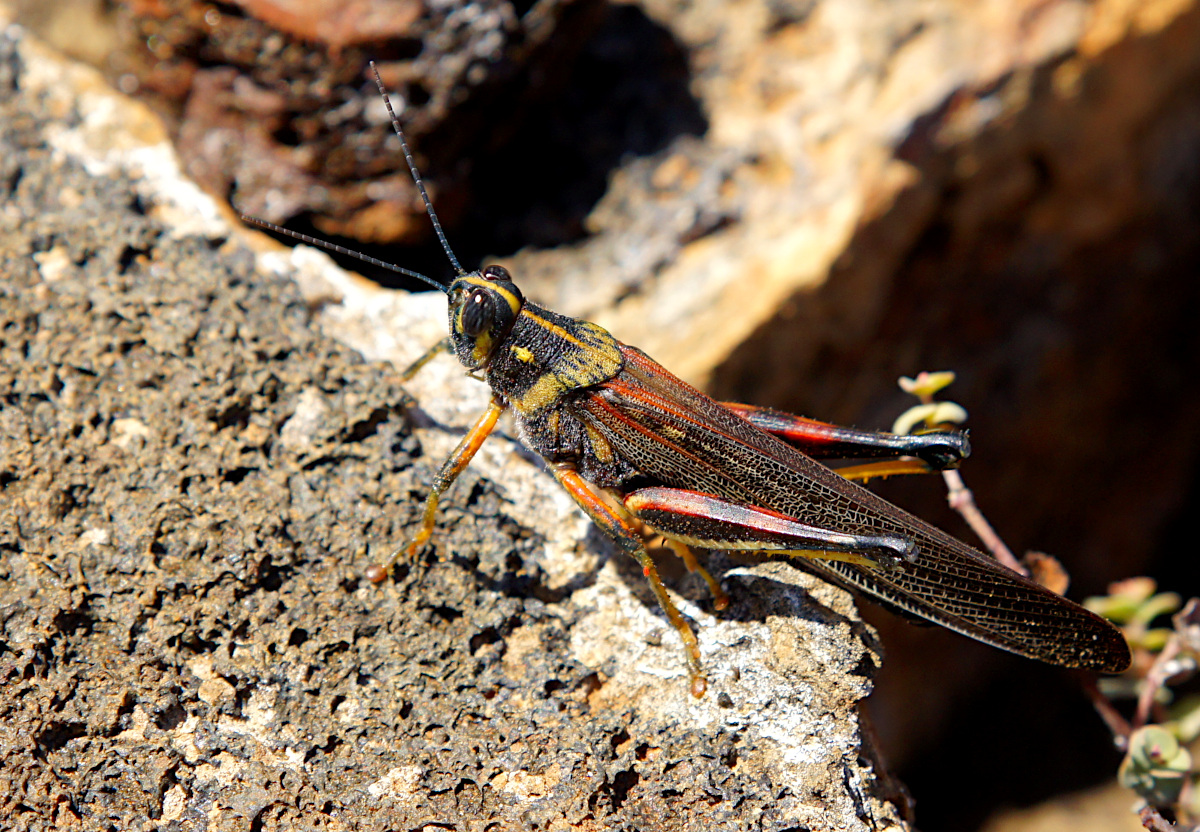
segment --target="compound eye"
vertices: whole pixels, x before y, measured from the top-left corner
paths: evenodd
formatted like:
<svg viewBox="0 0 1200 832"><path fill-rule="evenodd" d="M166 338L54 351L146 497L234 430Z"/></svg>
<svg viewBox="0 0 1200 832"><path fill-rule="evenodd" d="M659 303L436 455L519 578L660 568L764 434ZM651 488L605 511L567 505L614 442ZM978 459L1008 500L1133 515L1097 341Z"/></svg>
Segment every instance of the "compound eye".
<svg viewBox="0 0 1200 832"><path fill-rule="evenodd" d="M473 338L477 337L489 329L493 321L495 312L494 301L488 293L482 290L475 290L467 300L461 314L462 331L467 336Z"/></svg>
<svg viewBox="0 0 1200 832"><path fill-rule="evenodd" d="M485 267L482 271L482 276L489 281L500 282L512 282L511 276L508 270L501 266L495 265L491 265Z"/></svg>

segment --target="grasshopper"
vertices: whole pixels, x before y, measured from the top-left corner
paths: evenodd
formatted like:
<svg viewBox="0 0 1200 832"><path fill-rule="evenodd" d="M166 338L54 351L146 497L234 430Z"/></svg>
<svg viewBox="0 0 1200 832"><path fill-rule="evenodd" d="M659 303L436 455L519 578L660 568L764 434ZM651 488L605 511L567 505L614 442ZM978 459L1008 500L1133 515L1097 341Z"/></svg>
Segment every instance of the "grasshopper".
<svg viewBox="0 0 1200 832"><path fill-rule="evenodd" d="M493 264L471 273L462 268L447 242L378 72L374 76L434 229L457 275L448 285L418 273L248 217L253 224L425 281L448 296L450 334L404 373L407 379L440 352L451 351L471 374L481 378L492 388L491 402L439 470L426 502L420 529L396 556L414 557L434 532L439 501L494 429L503 411L511 411L523 443L544 459L551 474L600 529L639 564L663 610L683 641L693 695L702 696L707 686L695 633L670 597L646 548L645 530L659 534L712 588L718 610L728 602L718 583L696 563L689 546L800 557L817 575L873 596L888 605L1006 651L1064 667L1118 673L1130 665L1129 647L1116 626L890 503L816 460L841 458L907 458L895 471L936 470L954 466L970 452L966 435L955 432L902 435L853 430L750 405L717 402L676 377L637 348L624 344L598 325L556 313L526 299L507 270ZM391 565L370 570L371 580L382 581Z"/></svg>

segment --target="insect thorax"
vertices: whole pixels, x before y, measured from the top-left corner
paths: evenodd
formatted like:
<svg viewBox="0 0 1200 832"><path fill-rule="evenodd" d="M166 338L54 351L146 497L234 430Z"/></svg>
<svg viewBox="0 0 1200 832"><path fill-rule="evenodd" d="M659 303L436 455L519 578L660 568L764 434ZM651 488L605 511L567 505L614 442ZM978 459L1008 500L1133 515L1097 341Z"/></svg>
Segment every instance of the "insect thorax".
<svg viewBox="0 0 1200 832"><path fill-rule="evenodd" d="M569 460L598 475L598 481L625 475L625 471L602 473L596 468L605 467L595 456L592 438L574 411L573 402L588 389L614 378L623 370L624 361L619 344L613 336L598 325L554 313L533 303L526 303L509 336L496 350L487 368L488 383L509 402L526 445L552 462Z"/></svg>

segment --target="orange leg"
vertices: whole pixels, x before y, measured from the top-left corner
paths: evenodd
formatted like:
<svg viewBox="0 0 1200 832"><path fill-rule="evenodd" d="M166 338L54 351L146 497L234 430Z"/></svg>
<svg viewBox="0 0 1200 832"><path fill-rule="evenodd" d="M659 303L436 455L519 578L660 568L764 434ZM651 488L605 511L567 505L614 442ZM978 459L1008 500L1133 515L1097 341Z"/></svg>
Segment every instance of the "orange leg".
<svg viewBox="0 0 1200 832"><path fill-rule="evenodd" d="M476 453L494 429L499 417L507 406L494 396L489 406L459 443L451 455L443 464L435 479L426 502L421 526L416 535L391 557L386 566L372 566L367 573L368 579L376 583L382 582L389 574L402 553L409 558L415 557L416 553L431 537L436 521L437 510L441 496L469 464Z"/></svg>
<svg viewBox="0 0 1200 832"><path fill-rule="evenodd" d="M450 339L446 338L437 343L418 358L401 373L401 381L406 382L410 380L425 366L432 360L440 354L452 352L452 343Z"/></svg>
<svg viewBox="0 0 1200 832"><path fill-rule="evenodd" d="M587 482L570 465L558 464L551 469L555 477L598 527L617 543L620 548L637 560L661 607L683 640L693 696L701 697L708 686L700 665L700 652L697 639L691 627L669 596L647 551L634 519L622 508L616 508L607 503L595 487Z"/></svg>
<svg viewBox="0 0 1200 832"><path fill-rule="evenodd" d="M683 561L689 572L699 574L708 586L714 602L714 607L717 611L727 609L731 599L712 575L700 564L690 546L681 541L672 539L652 529L634 515L630 514L631 525L642 538L647 548L664 547L671 549L674 554ZM609 506L614 504L610 499Z"/></svg>
<svg viewBox="0 0 1200 832"><path fill-rule="evenodd" d="M663 536L664 543L682 560L689 571L700 575L709 587L716 610L724 610L729 606L730 600L727 594L716 580L697 560L691 548L685 543Z"/></svg>
<svg viewBox="0 0 1200 832"><path fill-rule="evenodd" d="M914 458L907 458L854 465L834 469L836 473L849 480L862 483L868 482L872 479L900 475L932 473L935 469L922 460Z"/></svg>

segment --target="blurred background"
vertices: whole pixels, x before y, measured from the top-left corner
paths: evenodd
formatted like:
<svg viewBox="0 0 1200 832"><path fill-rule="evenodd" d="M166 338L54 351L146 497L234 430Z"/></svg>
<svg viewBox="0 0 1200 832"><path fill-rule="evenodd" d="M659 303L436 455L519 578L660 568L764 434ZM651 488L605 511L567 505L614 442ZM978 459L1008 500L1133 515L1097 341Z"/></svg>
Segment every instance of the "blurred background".
<svg viewBox="0 0 1200 832"><path fill-rule="evenodd" d="M16 18L65 53L98 66L119 90L148 102L166 121L189 175L238 210L441 277L448 274L365 66L377 60L451 241L466 268L497 260L513 270L528 295L561 311L595 320L712 394L862 427L887 428L908 403L894 381L922 370L956 370L950 396L968 409L974 454L962 470L980 505L1012 549L1049 551L1068 568L1076 601L1120 578L1146 574L1187 597L1200 586L1190 520L1200 512L1200 366L1200 4L1186 0L1030 0L978 3L833 0L452 2L409 0L46 2L7 2ZM1108 732L1068 674L999 653L938 629L914 627L864 603L888 653L869 711L885 757L915 797L917 825L924 830L1132 829L1132 796L1111 786L1119 759ZM969 533L945 506L943 484L936 478L880 484L885 496L969 540Z"/></svg>

